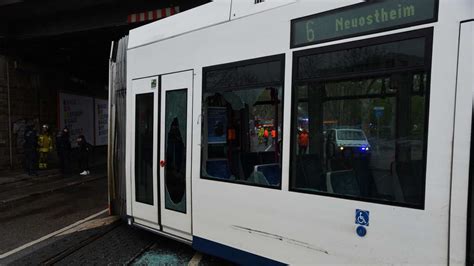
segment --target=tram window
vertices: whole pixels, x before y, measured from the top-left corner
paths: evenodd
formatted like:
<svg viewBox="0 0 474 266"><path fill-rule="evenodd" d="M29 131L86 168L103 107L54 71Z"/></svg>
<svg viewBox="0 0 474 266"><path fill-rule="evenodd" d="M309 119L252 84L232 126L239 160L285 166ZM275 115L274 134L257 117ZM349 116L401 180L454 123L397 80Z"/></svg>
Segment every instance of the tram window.
<svg viewBox="0 0 474 266"><path fill-rule="evenodd" d="M153 204L153 171L152 167L153 163L153 132L154 110L153 112L154 98L153 93L147 93L145 94L140 94L136 96L136 110L135 157L135 185L136 201L148 204Z"/></svg>
<svg viewBox="0 0 474 266"><path fill-rule="evenodd" d="M335 75L356 73L386 70L398 68L419 67L425 65L425 43L424 38L417 38L402 41L373 45L350 49L343 50L320 54L311 55L299 58L298 63L298 78L301 79L329 77Z"/></svg>
<svg viewBox="0 0 474 266"><path fill-rule="evenodd" d="M168 91L165 93L166 101L165 130L166 130L165 141L166 162L165 169L165 207L168 209L186 213L186 168L187 126L187 89Z"/></svg>
<svg viewBox="0 0 474 266"><path fill-rule="evenodd" d="M294 88L293 99L292 146L290 184L291 190L302 192L336 196L418 208L423 208L425 188L425 158L428 93L428 74L424 64L417 68L407 67L425 62L425 38L417 38L378 46L387 48L383 54L377 49L359 48L337 51L338 56L334 56L335 52L320 53L316 56L324 65L305 71L309 65L299 69L300 73L311 73L311 77L317 78L297 82ZM394 71L366 74L367 69L380 63L386 67L384 55L391 55L391 58L407 62L406 69L399 67L404 64L393 63ZM307 60L302 55L298 62ZM330 70L331 79L325 79ZM410 43L412 47L408 47L405 43ZM409 53L402 52L406 48Z"/></svg>
<svg viewBox="0 0 474 266"><path fill-rule="evenodd" d="M223 66L223 70L219 69L207 71L203 69L206 76L203 98L202 159L201 174L203 178L252 185L268 187L280 187L281 181L281 155L280 150L282 126L282 79L282 58L281 60L254 63L250 61Z"/></svg>
<svg viewBox="0 0 474 266"><path fill-rule="evenodd" d="M216 92L225 89L240 88L245 87L249 88L267 84L281 83L281 69L279 61L273 61L271 62L265 62L247 65L244 65L213 70L206 72L205 87L206 91L212 91Z"/></svg>

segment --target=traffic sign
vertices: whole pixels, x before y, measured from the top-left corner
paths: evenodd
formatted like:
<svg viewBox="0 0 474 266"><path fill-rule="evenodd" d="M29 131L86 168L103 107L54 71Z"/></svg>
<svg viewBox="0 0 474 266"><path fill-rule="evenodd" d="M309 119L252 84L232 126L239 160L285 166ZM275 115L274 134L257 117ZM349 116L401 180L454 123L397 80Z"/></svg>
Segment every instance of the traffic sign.
<svg viewBox="0 0 474 266"><path fill-rule="evenodd" d="M375 117L378 118L379 118L383 117L384 113L384 107L380 106L377 106L373 108Z"/></svg>
<svg viewBox="0 0 474 266"><path fill-rule="evenodd" d="M366 210L364 210L356 209L355 216L355 224L358 224L364 226L369 226L369 218L370 212Z"/></svg>

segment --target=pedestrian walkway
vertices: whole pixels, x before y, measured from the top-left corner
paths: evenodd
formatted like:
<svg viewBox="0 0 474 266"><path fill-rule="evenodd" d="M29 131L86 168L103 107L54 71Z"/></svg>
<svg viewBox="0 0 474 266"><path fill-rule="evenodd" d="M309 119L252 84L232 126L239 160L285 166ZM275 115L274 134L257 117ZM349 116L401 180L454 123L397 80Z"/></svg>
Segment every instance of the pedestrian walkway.
<svg viewBox="0 0 474 266"><path fill-rule="evenodd" d="M47 170L38 170L38 176L29 176L23 169L9 170L0 170L0 208L4 207L30 197L35 196L87 182L93 181L97 179L106 177L107 150L105 145L100 147L96 147L91 155L90 161L91 169L91 175L84 177L79 175L79 171L76 163L70 165L74 174L67 177L62 176L58 169L54 167L59 165L53 159L50 164L51 168ZM77 152L71 153L71 162L77 161Z"/></svg>
<svg viewBox="0 0 474 266"><path fill-rule="evenodd" d="M84 177L77 174L69 177L63 177L57 169L39 171L39 176L29 176L25 173L17 171L4 171L0 172L0 208L4 207L27 198L62 189L87 182L106 177L106 166L99 166L94 168L93 168L90 175Z"/></svg>
<svg viewBox="0 0 474 266"><path fill-rule="evenodd" d="M38 176L30 176L22 170L4 170L0 172L0 191L16 186L20 186L33 180L46 180L50 179L55 178L60 175L58 169L52 169L50 170L38 171Z"/></svg>

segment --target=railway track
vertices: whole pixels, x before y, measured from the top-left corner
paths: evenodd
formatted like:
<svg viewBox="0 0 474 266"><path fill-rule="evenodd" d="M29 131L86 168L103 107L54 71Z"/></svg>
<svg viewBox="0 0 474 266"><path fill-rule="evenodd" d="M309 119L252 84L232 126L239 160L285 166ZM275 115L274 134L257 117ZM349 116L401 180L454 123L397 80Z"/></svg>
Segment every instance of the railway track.
<svg viewBox="0 0 474 266"><path fill-rule="evenodd" d="M121 224L120 219L111 224L105 229L93 234L85 239L70 247L46 259L39 264L44 265L54 265L58 263L77 252L83 248L91 244L101 238L117 229Z"/></svg>
<svg viewBox="0 0 474 266"><path fill-rule="evenodd" d="M188 265L234 265L230 263L211 256L203 256L188 245L162 237L138 228L128 226L117 217L105 216L82 224L67 230L55 236L42 246L24 253L20 258L4 263L10 265L105 265Z"/></svg>

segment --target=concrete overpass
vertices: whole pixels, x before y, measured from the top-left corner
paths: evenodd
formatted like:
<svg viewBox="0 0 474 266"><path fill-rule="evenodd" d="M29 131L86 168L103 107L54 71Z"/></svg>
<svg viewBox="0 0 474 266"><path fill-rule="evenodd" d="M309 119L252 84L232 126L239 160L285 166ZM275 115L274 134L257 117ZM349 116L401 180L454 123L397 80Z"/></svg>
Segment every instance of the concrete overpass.
<svg viewBox="0 0 474 266"><path fill-rule="evenodd" d="M209 0L162 0L158 1L140 0L0 0L0 169L21 167L23 162L22 145L22 129L25 123L50 124L55 130L58 123L58 92L66 92L103 98L107 98L108 68L108 60L110 52L111 42L124 36L131 29L194 7L210 2Z"/></svg>

